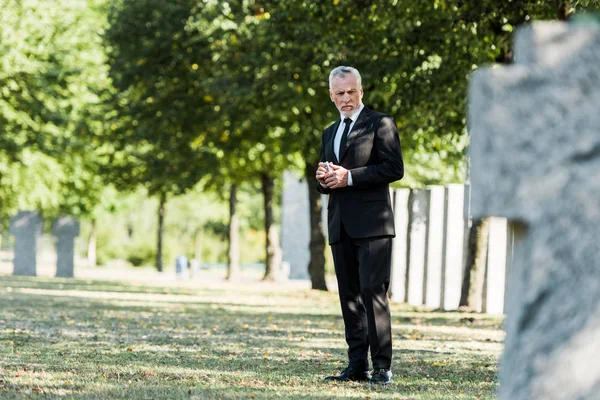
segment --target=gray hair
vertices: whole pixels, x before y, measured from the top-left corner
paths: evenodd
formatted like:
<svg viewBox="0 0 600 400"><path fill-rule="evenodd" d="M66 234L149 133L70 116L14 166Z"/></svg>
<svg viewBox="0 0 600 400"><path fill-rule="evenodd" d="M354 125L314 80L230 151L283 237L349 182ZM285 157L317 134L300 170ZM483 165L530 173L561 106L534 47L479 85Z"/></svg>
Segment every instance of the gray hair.
<svg viewBox="0 0 600 400"><path fill-rule="evenodd" d="M343 78L346 74L351 73L357 79L358 87L361 88L362 86L362 81L361 76L358 70L352 67L346 66L338 66L331 71L329 75L329 87L331 90L333 78L336 77Z"/></svg>

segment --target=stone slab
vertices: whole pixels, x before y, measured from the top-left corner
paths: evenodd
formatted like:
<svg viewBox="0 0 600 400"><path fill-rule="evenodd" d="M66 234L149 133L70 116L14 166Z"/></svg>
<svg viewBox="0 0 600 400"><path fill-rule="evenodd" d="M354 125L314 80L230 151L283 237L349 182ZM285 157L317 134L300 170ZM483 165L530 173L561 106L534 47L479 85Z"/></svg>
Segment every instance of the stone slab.
<svg viewBox="0 0 600 400"><path fill-rule="evenodd" d="M420 305L424 304L425 267L426 259L426 245L427 231L428 203L428 194L426 190L412 189L409 198L409 211L408 242L408 285L407 302L412 305Z"/></svg>
<svg viewBox="0 0 600 400"><path fill-rule="evenodd" d="M439 308L441 304L442 278L442 262L444 235L444 213L445 203L444 198L445 194L445 190L443 186L429 187L427 192L429 197L428 202L427 235L426 245L427 251L426 263L425 306L433 308Z"/></svg>
<svg viewBox="0 0 600 400"><path fill-rule="evenodd" d="M10 234L15 235L14 254L14 266L13 275L25 275L36 276L36 261L37 237L42 233L42 219L36 211L19 211L18 214L10 219Z"/></svg>
<svg viewBox="0 0 600 400"><path fill-rule="evenodd" d="M600 252L600 128L600 27L547 22L534 24L518 31L516 38L515 65L496 68L482 68L472 76L469 94L469 128L471 136L470 152L472 169L473 201L472 209L474 217L495 216L507 217L514 228L513 268L509 277L505 326L507 333L500 371L500 400L586 400L597 399L600 391L600 346L600 275L598 271Z"/></svg>
<svg viewBox="0 0 600 400"><path fill-rule="evenodd" d="M396 235L393 240L392 249L392 265L390 291L391 299L396 302L405 302L407 299L407 290L406 286L407 282L408 250L408 235L409 213L409 201L410 189L396 189L394 197L394 209L395 229Z"/></svg>

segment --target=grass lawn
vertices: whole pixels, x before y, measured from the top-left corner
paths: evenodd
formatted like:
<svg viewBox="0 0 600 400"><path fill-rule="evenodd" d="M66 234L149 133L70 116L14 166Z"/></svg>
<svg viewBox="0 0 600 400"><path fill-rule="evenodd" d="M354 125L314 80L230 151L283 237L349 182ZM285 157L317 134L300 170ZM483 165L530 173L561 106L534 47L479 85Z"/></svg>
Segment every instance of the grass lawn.
<svg viewBox="0 0 600 400"><path fill-rule="evenodd" d="M254 280L245 284L195 280L191 282L78 279L0 275L0 399L40 398L113 399L349 399L493 399L498 386L496 374L498 357L502 349L504 334L500 329L501 319L475 314L434 312L402 305L392 305L394 347L394 384L383 387L360 383L325 383L322 377L345 368L346 360L343 327L336 293L313 292L293 283L264 283Z"/></svg>

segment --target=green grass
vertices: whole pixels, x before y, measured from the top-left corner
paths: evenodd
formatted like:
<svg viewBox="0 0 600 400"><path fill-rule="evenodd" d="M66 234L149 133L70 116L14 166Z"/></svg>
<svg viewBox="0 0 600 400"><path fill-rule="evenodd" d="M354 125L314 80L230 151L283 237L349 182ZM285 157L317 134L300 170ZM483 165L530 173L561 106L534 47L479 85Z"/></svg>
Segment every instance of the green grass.
<svg viewBox="0 0 600 400"><path fill-rule="evenodd" d="M496 367L504 336L500 319L478 314L433 312L404 305L394 305L392 311L394 343L393 384L383 387L360 383L331 384L323 381L324 376L344 368L346 364L345 345L337 295L300 289L298 285L252 282L244 284L223 282L183 284L175 282L128 282L0 275L0 399L38 398L117 399L349 399L494 399L497 386Z"/></svg>

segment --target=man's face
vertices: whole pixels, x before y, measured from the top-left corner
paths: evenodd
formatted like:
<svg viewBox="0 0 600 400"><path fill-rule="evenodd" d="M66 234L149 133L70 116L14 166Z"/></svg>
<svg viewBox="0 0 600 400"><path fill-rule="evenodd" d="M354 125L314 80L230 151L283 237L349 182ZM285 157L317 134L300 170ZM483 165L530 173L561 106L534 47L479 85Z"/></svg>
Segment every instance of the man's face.
<svg viewBox="0 0 600 400"><path fill-rule="evenodd" d="M345 117L349 117L356 112L362 103L363 92L362 87L359 87L356 77L352 73L348 73L341 77L333 77L330 92L330 97L338 109Z"/></svg>

